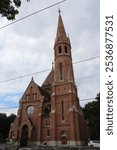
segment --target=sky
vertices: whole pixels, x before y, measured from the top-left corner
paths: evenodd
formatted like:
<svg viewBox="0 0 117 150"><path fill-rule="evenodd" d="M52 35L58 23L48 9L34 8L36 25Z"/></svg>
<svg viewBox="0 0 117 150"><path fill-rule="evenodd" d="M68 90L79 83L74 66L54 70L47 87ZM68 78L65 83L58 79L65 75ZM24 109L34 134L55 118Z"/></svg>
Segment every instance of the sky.
<svg viewBox="0 0 117 150"><path fill-rule="evenodd" d="M7 113L7 115L17 112L17 108L8 109L6 108L13 107L19 107L19 101L21 98L31 80L32 76L29 76L10 81L6 81L7 80L21 76L38 72L52 68L52 63L54 60L54 50L53 48L56 35L58 19L58 10L60 7L62 17L66 32L69 36L71 41L73 63L99 56L100 54L100 5L99 0L96 1L92 0L66 0L65 2L43 11L25 19L1 29L0 30L0 94L0 113ZM100 91L100 58L94 59L74 64L74 74L81 106L83 107L88 101L83 99L94 98ZM19 14L16 16L16 20L49 6L61 1L62 0L31 0L28 3L24 0L22 0L22 4L19 10ZM41 86L50 71L44 72L33 75L34 81ZM0 28L12 22L0 16ZM7 82L1 82L5 81Z"/></svg>

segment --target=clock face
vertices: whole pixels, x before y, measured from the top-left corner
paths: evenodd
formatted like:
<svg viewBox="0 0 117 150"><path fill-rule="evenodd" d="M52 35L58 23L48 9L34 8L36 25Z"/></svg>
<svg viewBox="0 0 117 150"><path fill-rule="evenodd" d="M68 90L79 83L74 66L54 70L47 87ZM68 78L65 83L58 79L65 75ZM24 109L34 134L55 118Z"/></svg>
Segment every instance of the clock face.
<svg viewBox="0 0 117 150"><path fill-rule="evenodd" d="M30 115L34 113L34 107L33 106L29 106L27 109L27 114Z"/></svg>

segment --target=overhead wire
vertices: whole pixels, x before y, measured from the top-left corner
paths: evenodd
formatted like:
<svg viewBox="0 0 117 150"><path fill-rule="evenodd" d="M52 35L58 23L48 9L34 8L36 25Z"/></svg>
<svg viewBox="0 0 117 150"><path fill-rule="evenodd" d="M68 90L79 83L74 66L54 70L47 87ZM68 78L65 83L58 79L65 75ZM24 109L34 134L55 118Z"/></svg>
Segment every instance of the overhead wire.
<svg viewBox="0 0 117 150"><path fill-rule="evenodd" d="M41 9L34 12L21 18L17 19L17 20L7 24L1 27L0 26L0 30L9 26L11 26L11 25L23 20L32 16L43 11L58 5L68 0L63 0L61 1L60 1L56 3L53 4Z"/></svg>
<svg viewBox="0 0 117 150"><path fill-rule="evenodd" d="M91 58L90 58L76 62L72 63L75 64L87 61L99 58L101 56L96 56Z"/></svg>
<svg viewBox="0 0 117 150"><path fill-rule="evenodd" d="M38 74L52 70L50 68L45 70L44 70L32 73L20 76L9 79L2 81L0 81L0 85L2 83L11 81L19 79L30 76ZM94 57L86 59L79 61L74 62L71 64L76 64L88 61L96 59L97 59L101 56L97 56L95 57ZM63 65L65 66L69 65L68 63L67 65Z"/></svg>
<svg viewBox="0 0 117 150"><path fill-rule="evenodd" d="M94 75L90 75L79 77L77 78L79 79L92 77L99 76L99 74L92 74Z"/></svg>
<svg viewBox="0 0 117 150"><path fill-rule="evenodd" d="M52 70L50 69L45 69L47 70L43 70L41 71L32 73L20 76L13 78L2 81L0 81L0 83L8 82L11 81L19 79L30 76L34 75L45 72Z"/></svg>
<svg viewBox="0 0 117 150"><path fill-rule="evenodd" d="M4 26L0 27L0 29L6 28L6 27L11 25L15 23L25 19L34 15L45 10L55 6L64 2L68 0L63 0L61 1L60 1L49 6L34 12L21 18L16 20L17 21L14 21ZM41 73L46 72L52 69L45 69L47 70L43 70L41 71L28 74L16 77L2 81L0 81L0 83L8 82L14 80L15 80L29 76L35 75ZM85 61L89 61L90 60L99 58L101 56L97 56L95 57L83 60L76 62L72 63L75 64L80 63Z"/></svg>
<svg viewBox="0 0 117 150"><path fill-rule="evenodd" d="M80 102L84 101L88 101L95 100L95 98L86 98L88 99L83 99L79 100ZM20 107L18 107L0 107L0 109L16 109ZM68 103L67 101L66 103Z"/></svg>

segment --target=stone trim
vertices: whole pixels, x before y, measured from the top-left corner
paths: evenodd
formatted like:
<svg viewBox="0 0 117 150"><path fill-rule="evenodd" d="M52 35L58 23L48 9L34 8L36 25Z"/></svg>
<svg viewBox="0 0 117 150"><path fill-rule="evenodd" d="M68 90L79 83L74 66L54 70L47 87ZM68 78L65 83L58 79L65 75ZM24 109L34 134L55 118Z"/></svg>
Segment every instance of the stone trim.
<svg viewBox="0 0 117 150"><path fill-rule="evenodd" d="M52 96L56 95L54 94L56 93L52 93Z"/></svg>
<svg viewBox="0 0 117 150"><path fill-rule="evenodd" d="M38 116L41 116L42 114L43 113L39 113Z"/></svg>
<svg viewBox="0 0 117 150"><path fill-rule="evenodd" d="M71 89L70 91L69 89L68 93L72 93Z"/></svg>
<svg viewBox="0 0 117 150"><path fill-rule="evenodd" d="M51 109L51 114L56 112L55 111L54 108L52 111Z"/></svg>
<svg viewBox="0 0 117 150"><path fill-rule="evenodd" d="M61 120L62 123L65 123L65 120Z"/></svg>
<svg viewBox="0 0 117 150"><path fill-rule="evenodd" d="M73 110L73 108L69 108L69 112L72 112Z"/></svg>

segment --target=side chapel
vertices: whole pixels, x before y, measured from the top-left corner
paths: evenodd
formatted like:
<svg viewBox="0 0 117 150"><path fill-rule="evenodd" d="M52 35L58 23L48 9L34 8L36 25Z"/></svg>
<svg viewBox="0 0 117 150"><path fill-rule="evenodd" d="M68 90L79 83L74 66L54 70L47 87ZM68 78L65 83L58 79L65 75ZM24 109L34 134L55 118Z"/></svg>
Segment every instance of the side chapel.
<svg viewBox="0 0 117 150"><path fill-rule="evenodd" d="M87 127L85 119L80 107L79 100L77 92L77 88L75 82L72 62L71 45L69 37L66 34L60 11L59 10L58 24L56 37L54 45L54 66L45 80L41 87L36 83L33 78L31 80L19 103L19 107L16 119L11 125L9 134L9 138L13 140L18 142L21 146L26 146L32 144L36 145L37 144L46 144L54 146L61 145L65 145L72 146L81 145L87 142Z"/></svg>

